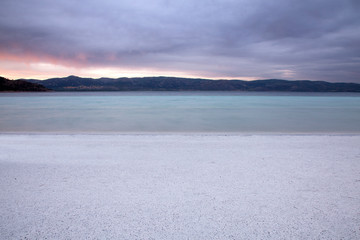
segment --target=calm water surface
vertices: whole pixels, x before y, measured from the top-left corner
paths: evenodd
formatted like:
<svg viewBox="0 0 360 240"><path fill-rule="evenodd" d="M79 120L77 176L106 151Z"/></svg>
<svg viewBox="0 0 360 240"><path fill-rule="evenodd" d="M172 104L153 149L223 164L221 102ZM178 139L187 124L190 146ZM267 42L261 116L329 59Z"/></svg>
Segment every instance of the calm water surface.
<svg viewBox="0 0 360 240"><path fill-rule="evenodd" d="M360 94L356 93L281 93L247 92L52 92L50 93L0 93L0 132L82 132L86 133L121 132L236 132L251 133L255 132L270 133L360 133Z"/></svg>

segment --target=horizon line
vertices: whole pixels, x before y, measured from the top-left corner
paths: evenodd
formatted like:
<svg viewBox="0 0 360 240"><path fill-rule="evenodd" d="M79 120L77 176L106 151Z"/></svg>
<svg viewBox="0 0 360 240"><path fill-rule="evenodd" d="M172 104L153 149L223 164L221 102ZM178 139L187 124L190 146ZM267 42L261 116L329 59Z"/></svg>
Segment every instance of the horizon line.
<svg viewBox="0 0 360 240"><path fill-rule="evenodd" d="M100 77L89 77L74 75L70 74L72 75L62 76L58 76L46 78L19 78L13 79L0 75L0 77L2 77L6 78L10 80L36 80L43 81L56 78L62 78L75 77L79 78L98 79L107 78L111 79L130 78L128 79L139 78L170 78L189 79L193 79L210 80L219 81L217 80L234 81L245 81L250 82L248 81L268 80L273 80L294 81L310 81L317 82L315 81L322 82L328 82L330 81L318 80L302 79L298 79L290 80L292 79L272 78L255 78L251 80L244 79L238 78L217 78L195 77L182 77L178 76L162 75L153 75L145 76L129 77L125 76L117 77L108 77L104 76ZM341 83L343 82L338 82Z"/></svg>
<svg viewBox="0 0 360 240"><path fill-rule="evenodd" d="M215 78L193 77L182 77L178 76L162 75L156 75L129 77L124 76L120 77L108 77L104 76L100 77L90 77L74 75L70 74L72 75L64 76L58 76L47 78L21 78L13 79L0 75L0 77L3 77L7 79L16 81L17 80L34 80L45 81L50 79L59 78L66 78L71 77L94 79L101 79L103 78L114 79L129 78L127 79L142 78L169 78L190 79L208 80L221 81L221 80L228 81L244 81L249 82L253 81L270 80L294 81L306 81L317 82L338 83L347 83L360 84L360 83L354 82L345 82L339 81L335 82L322 80L298 79L293 79L271 78L255 78L251 80L236 78Z"/></svg>

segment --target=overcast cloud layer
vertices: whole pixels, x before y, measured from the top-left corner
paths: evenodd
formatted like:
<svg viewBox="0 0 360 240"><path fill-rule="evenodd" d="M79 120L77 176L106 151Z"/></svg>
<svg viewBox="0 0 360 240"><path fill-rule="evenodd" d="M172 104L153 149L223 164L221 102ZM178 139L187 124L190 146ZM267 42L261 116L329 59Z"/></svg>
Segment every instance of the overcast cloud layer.
<svg viewBox="0 0 360 240"><path fill-rule="evenodd" d="M59 1L37 0L0 0L0 62L8 64L8 70L21 71L21 64L35 62L50 63L66 67L86 68L91 67L108 67L134 69L149 69L188 73L189 75L216 78L272 78L321 80L341 82L360 82L360 0L354 0L199 0L168 1L164 0L112 0L96 1L92 0L80 1L65 0Z"/></svg>

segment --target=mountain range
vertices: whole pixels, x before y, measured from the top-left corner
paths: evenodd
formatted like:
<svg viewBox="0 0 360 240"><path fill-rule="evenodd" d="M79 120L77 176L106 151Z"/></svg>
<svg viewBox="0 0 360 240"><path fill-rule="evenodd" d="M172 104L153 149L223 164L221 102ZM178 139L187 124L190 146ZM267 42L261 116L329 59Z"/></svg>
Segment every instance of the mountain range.
<svg viewBox="0 0 360 240"><path fill-rule="evenodd" d="M51 91L42 85L37 83L33 83L23 80L10 80L0 76L0 91L45 91Z"/></svg>
<svg viewBox="0 0 360 240"><path fill-rule="evenodd" d="M188 78L166 77L121 78L101 78L97 79L91 78L83 78L75 76L69 76L62 78L53 78L45 80L29 79L21 79L16 81L24 81L35 84L40 84L46 88L56 91L281 91L304 92L360 92L360 84L352 83L333 83L322 81L317 81L301 80L293 81L277 79L257 80L252 81L234 80L218 80L202 79Z"/></svg>

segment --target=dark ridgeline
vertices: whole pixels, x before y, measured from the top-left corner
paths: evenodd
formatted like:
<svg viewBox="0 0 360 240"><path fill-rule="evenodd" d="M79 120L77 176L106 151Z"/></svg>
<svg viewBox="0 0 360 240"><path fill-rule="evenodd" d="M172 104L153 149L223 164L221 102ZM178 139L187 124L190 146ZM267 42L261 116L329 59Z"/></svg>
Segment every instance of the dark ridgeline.
<svg viewBox="0 0 360 240"><path fill-rule="evenodd" d="M280 91L303 92L360 92L360 84L352 83L332 83L321 81L311 81L305 80L295 81L291 81L275 79L250 81L234 80L218 80L164 77L125 78L119 78L115 79L109 78L102 78L98 79L88 78L82 78L75 76L70 76L63 78L53 78L46 80L40 80L30 79L25 81L33 83L37 83L55 91Z"/></svg>
<svg viewBox="0 0 360 240"><path fill-rule="evenodd" d="M9 80L3 77L0 77L0 91L38 91L42 92L47 91L52 91L40 84L36 83L32 83L28 81L22 80Z"/></svg>

